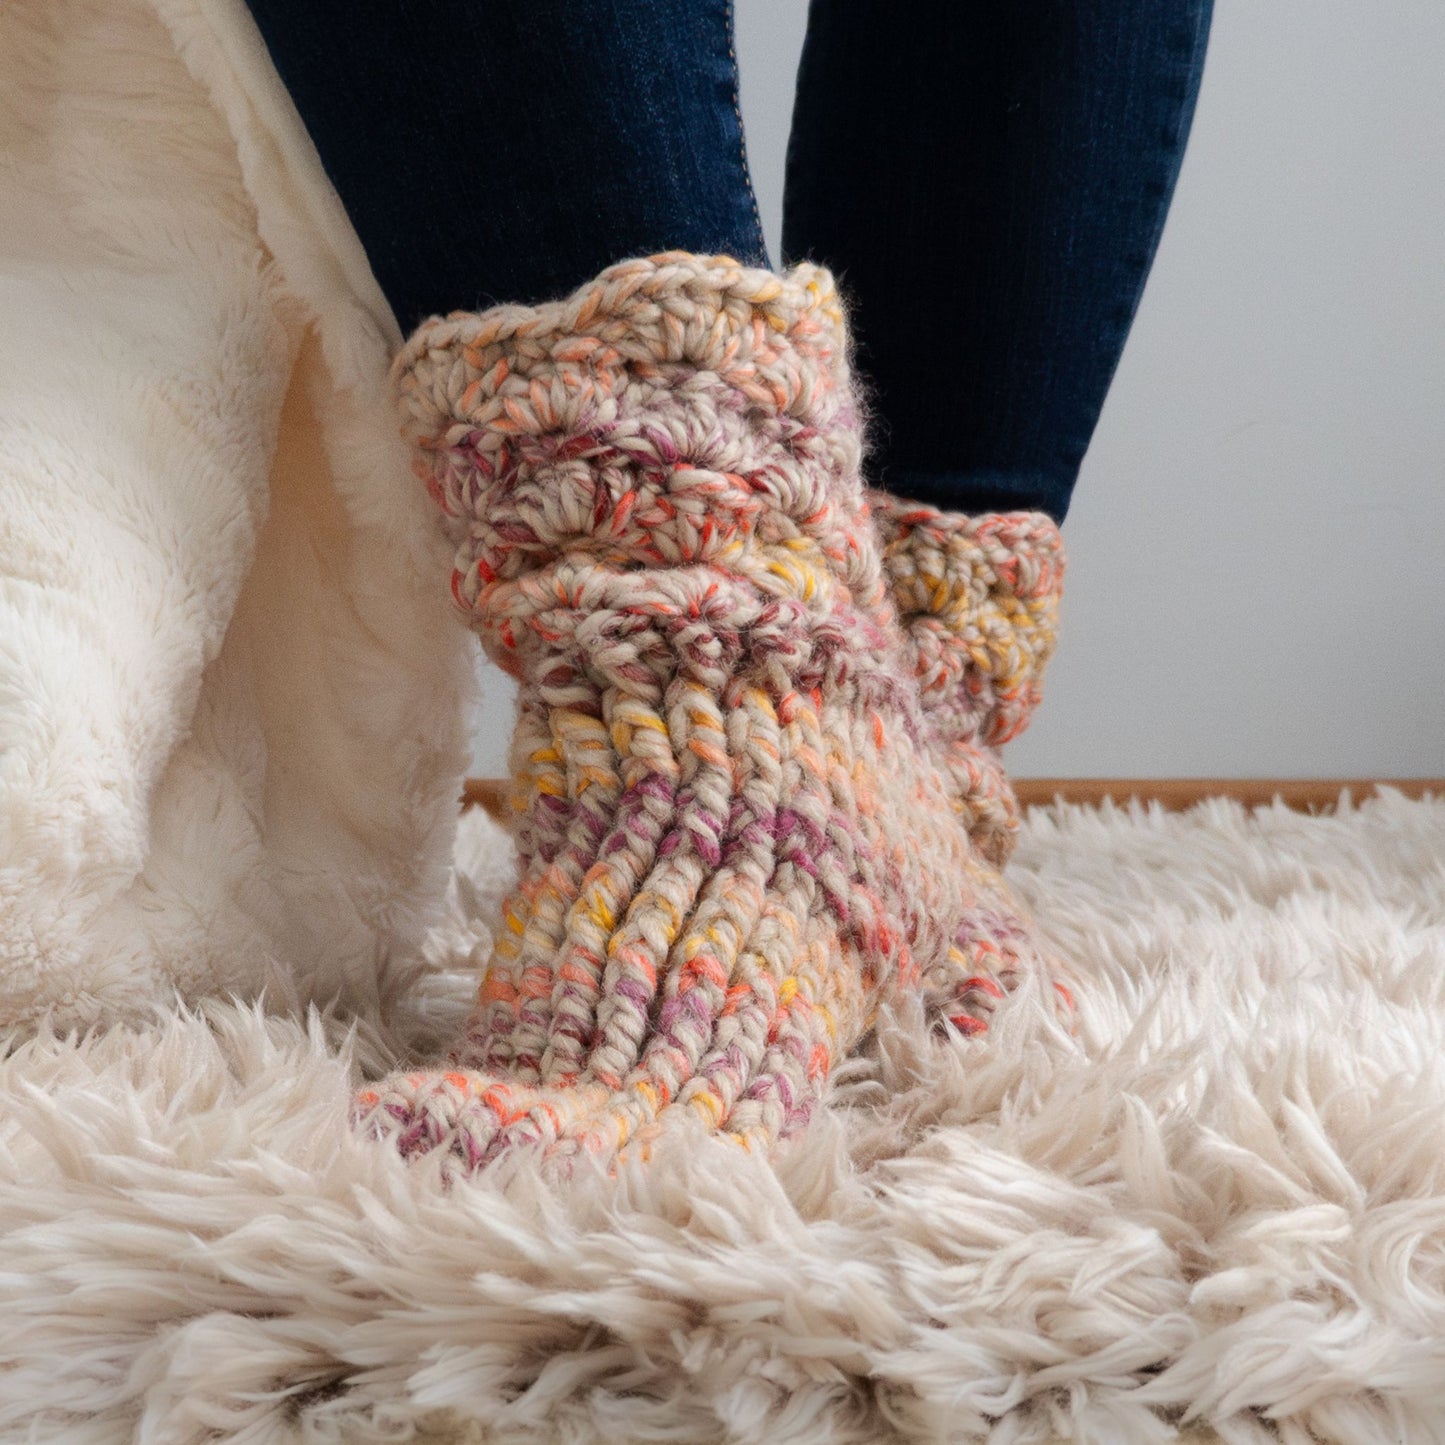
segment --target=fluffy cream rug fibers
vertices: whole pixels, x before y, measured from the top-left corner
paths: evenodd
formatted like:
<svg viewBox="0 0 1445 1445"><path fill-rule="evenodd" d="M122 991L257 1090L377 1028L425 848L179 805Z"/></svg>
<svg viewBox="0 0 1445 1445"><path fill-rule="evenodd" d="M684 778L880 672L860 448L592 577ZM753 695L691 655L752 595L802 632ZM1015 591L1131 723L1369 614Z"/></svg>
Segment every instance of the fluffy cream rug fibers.
<svg viewBox="0 0 1445 1445"><path fill-rule="evenodd" d="M1031 997L1015 999L985 1040L932 1042L913 1016L891 1020L840 1084L833 1109L774 1167L694 1136L670 1138L649 1166L552 1190L519 1170L451 1190L347 1132L343 1118L355 1070L431 1046L467 1002L467 958L507 863L505 841L477 814L463 828L453 919L433 940L431 964L396 997L387 1032L278 1019L226 1004L103 1035L24 1041L0 1063L0 1438L73 1442L330 1441L1159 1441L1205 1429L1228 1441L1428 1442L1445 1436L1445 803L1388 795L1328 817L1209 804L1184 815L1063 808L1033 812L1013 872L1081 978L1078 1033L1059 1033Z"/></svg>

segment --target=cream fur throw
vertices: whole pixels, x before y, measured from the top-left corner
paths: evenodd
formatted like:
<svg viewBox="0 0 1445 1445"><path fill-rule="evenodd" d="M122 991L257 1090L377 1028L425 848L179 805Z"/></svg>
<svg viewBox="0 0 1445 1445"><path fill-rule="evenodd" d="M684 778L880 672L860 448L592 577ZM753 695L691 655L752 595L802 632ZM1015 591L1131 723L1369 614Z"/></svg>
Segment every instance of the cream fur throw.
<svg viewBox="0 0 1445 1445"><path fill-rule="evenodd" d="M395 326L239 0L7 0L0 8L0 878L0 1023L30 1022L51 1008L65 1024L139 1016L156 1003L233 992L291 1009L314 997L373 1015L393 989L393 961L411 957L443 891L465 753L470 641L446 613L447 554L399 439L387 374Z"/></svg>
<svg viewBox="0 0 1445 1445"><path fill-rule="evenodd" d="M395 436L385 365L397 338L364 261L237 0L7 0L0 10L0 1017L0 1412L3 1440L199 1445L202 1441L1156 1441L1209 1425L1229 1441L1445 1441L1445 805L1388 797L1329 819L1210 806L1184 817L1066 810L1031 817L1015 875L1083 979L1075 1034L1023 993L981 1041L933 1041L913 1015L888 1020L812 1131L771 1166L706 1138L678 1139L648 1166L550 1193L517 1162L453 1190L346 1128L356 1074L433 1052L468 1004L492 906L511 865L506 839L473 815L450 871L473 654L446 610L446 558Z"/></svg>

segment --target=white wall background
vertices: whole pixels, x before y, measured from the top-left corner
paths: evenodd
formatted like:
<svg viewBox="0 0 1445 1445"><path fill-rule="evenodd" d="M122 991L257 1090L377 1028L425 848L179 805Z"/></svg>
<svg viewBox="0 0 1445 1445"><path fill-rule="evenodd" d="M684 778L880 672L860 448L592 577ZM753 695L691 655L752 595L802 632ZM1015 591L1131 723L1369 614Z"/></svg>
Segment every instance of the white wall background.
<svg viewBox="0 0 1445 1445"><path fill-rule="evenodd" d="M1445 5L1436 0L1220 0L1190 149L1153 274L1064 528L1071 556L1062 640L1037 722L1009 753L1019 776L1445 776L1445 86ZM792 82L806 18L806 0L737 0L737 35L749 152L766 231L776 254ZM503 772L511 702L505 679L488 671L476 766L486 774Z"/></svg>

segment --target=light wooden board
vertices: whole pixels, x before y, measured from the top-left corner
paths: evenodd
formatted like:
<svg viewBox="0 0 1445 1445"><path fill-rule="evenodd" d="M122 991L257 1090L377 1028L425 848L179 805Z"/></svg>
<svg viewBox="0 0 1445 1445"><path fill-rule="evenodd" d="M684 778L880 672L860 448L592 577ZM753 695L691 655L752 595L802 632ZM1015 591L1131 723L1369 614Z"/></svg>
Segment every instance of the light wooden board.
<svg viewBox="0 0 1445 1445"><path fill-rule="evenodd" d="M1219 796L1232 798L1250 807L1266 805L1278 798L1290 807L1308 812L1334 806L1346 789L1356 801L1373 794L1379 786L1389 786L1414 799L1429 794L1445 797L1445 778L1377 779L1282 779L1178 778L1125 779L1095 778L1038 778L1013 780L1021 804L1049 803L1060 797L1067 802L1095 804L1109 797L1121 803L1131 798L1158 802L1170 811L1184 809L1204 799ZM468 779L464 785L463 807L481 806L498 819L505 819L507 784L503 779Z"/></svg>
<svg viewBox="0 0 1445 1445"><path fill-rule="evenodd" d="M1250 807L1267 805L1278 799L1295 810L1310 811L1334 806L1347 789L1356 802L1373 794L1380 785L1395 788L1413 799L1431 793L1445 797L1445 779L1341 779L1152 778L1148 779L1072 778L1014 779L1014 787L1021 804L1049 803L1060 797L1068 802L1094 804L1109 798L1121 803L1131 798L1158 802L1169 810L1181 810L1210 797L1230 797Z"/></svg>

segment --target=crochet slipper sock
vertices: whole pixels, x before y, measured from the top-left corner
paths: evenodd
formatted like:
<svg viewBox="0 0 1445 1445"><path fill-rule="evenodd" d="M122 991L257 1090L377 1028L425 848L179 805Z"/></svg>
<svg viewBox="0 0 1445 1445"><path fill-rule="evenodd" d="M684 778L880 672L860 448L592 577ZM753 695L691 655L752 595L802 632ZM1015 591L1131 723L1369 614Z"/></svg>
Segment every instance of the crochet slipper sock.
<svg viewBox="0 0 1445 1445"><path fill-rule="evenodd" d="M907 665L918 682L929 748L949 782L952 797L980 854L1001 869L1012 850L1019 822L1017 801L997 750L1025 729L1041 697L1042 674L1055 644L1065 562L1062 538L1054 519L1038 511L977 514L951 513L874 491L869 498ZM1003 918L996 926L968 931L955 940L947 958L925 969L931 1009L968 1033L981 1031L990 1010L1036 957L1031 938L1019 938ZM1073 1006L1066 986L1053 984L1066 1006Z"/></svg>
<svg viewBox="0 0 1445 1445"><path fill-rule="evenodd" d="M521 872L453 1069L396 1075L357 1095L359 1120L409 1154L445 1149L449 1166L473 1171L514 1146L610 1155L687 1111L747 1146L764 1146L804 1124L836 1060L859 1042L887 990L912 987L973 935L1006 935L1018 955L1028 935L993 868L970 841L971 813L931 751L913 649L898 628L859 477L860 440L840 308L827 272L805 265L782 277L721 259L672 254L615 266L563 302L426 322L397 362L420 472L459 542L452 591L493 657L521 682L513 765Z"/></svg>

